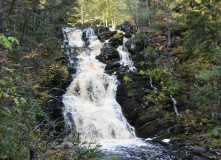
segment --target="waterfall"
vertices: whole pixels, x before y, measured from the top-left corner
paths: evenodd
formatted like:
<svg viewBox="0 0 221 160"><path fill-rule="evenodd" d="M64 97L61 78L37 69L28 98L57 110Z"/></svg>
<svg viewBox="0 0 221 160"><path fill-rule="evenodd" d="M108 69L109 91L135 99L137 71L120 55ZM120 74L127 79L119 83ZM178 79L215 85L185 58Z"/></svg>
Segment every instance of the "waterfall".
<svg viewBox="0 0 221 160"><path fill-rule="evenodd" d="M103 44L100 42L91 29L86 29L82 31L78 29L71 29L63 28L64 36L65 40L64 41L67 49L67 41L70 47L75 48L74 52L67 52L70 59L70 63L69 66L77 67L77 73L75 74L72 82L63 96L64 109L63 112L66 123L66 125L73 129L81 134L81 139L84 140L104 144L104 142L111 141L117 143L120 141L135 143L138 141L135 135L134 129L126 120L122 113L121 106L117 102L115 98L118 82L115 75L110 76L104 72L105 64L98 61L95 57L100 54L100 49L102 48ZM82 38L87 41L85 44Z"/></svg>
<svg viewBox="0 0 221 160"><path fill-rule="evenodd" d="M152 78L150 76L150 82L151 88L154 88L152 89L157 90L157 88L153 86L152 82Z"/></svg>
<svg viewBox="0 0 221 160"><path fill-rule="evenodd" d="M175 99L175 97L174 99L172 95L170 95L171 98L173 102L174 111L177 117L179 114L176 106L177 102Z"/></svg>
<svg viewBox="0 0 221 160"><path fill-rule="evenodd" d="M136 72L138 70L132 65L134 64L132 60L129 52L128 51L126 45L125 47L125 43L130 39L124 37L123 40L123 46L119 46L117 49L120 55L120 64L123 66L128 66L130 71Z"/></svg>

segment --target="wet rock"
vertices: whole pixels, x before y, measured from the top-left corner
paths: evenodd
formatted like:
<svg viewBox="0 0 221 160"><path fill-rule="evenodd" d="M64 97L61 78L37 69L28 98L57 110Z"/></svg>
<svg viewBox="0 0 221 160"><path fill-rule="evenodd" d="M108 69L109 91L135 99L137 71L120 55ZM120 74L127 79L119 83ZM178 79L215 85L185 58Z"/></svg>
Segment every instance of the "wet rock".
<svg viewBox="0 0 221 160"><path fill-rule="evenodd" d="M127 74L118 72L117 75L120 82L120 83L118 86L117 95L116 93L116 98L118 102L121 106L124 112L126 117L131 123L131 124L139 117L138 114L144 110L143 106L149 105L144 103L147 102L143 100L145 95L144 90L149 87L149 82L147 78L143 77L143 75L131 72L132 73ZM126 77L129 79L128 82L125 82L124 79Z"/></svg>
<svg viewBox="0 0 221 160"><path fill-rule="evenodd" d="M132 41L134 40L130 40L126 42L125 45L130 53L133 54L134 54L138 51L137 50L135 43Z"/></svg>
<svg viewBox="0 0 221 160"><path fill-rule="evenodd" d="M105 68L106 73L110 74L111 75L112 74L121 67L121 64L118 62L114 62L112 63L107 63L106 67Z"/></svg>
<svg viewBox="0 0 221 160"><path fill-rule="evenodd" d="M155 119L157 120L147 122L143 125L140 127L134 127L137 128L136 131L136 135L139 137L144 138L149 137L153 137L157 135L161 132L162 132L163 129L166 129L171 126L175 124L174 123L172 120L168 119L161 120Z"/></svg>
<svg viewBox="0 0 221 160"><path fill-rule="evenodd" d="M124 36L126 38L131 38L133 36L131 34L127 32Z"/></svg>
<svg viewBox="0 0 221 160"><path fill-rule="evenodd" d="M123 45L123 38L112 38L109 42L110 46L115 47L113 48L117 48L120 46L118 45Z"/></svg>
<svg viewBox="0 0 221 160"><path fill-rule="evenodd" d="M149 94L153 92L151 89L147 89L143 92L146 94Z"/></svg>
<svg viewBox="0 0 221 160"><path fill-rule="evenodd" d="M121 28L124 32L129 33L133 33L133 28L130 22L125 21L124 23L123 21Z"/></svg>
<svg viewBox="0 0 221 160"><path fill-rule="evenodd" d="M109 60L110 61L115 61L119 60L120 56L119 57L119 52L114 48L110 46L104 46L101 50L101 54L97 56L96 55L96 59L97 59L102 62L105 63L105 61Z"/></svg>
<svg viewBox="0 0 221 160"><path fill-rule="evenodd" d="M61 132L64 130L64 120L62 110L63 107L62 98L61 96L57 96L49 99L46 107L46 111L50 118L52 122L53 123L57 123L57 124L53 126L53 131L51 127L49 130L52 130L50 131L54 132L55 136L62 136Z"/></svg>
<svg viewBox="0 0 221 160"><path fill-rule="evenodd" d="M98 35L99 40L102 42L104 42L104 41L109 39L113 37L113 35L114 35L118 32L116 31L105 31L107 32L103 32Z"/></svg>
<svg viewBox="0 0 221 160"><path fill-rule="evenodd" d="M108 27L103 26L99 26L97 30L98 32L98 34L100 34L104 32L110 31Z"/></svg>
<svg viewBox="0 0 221 160"><path fill-rule="evenodd" d="M198 146L195 146L191 149L192 153L193 153L197 155L202 155L202 153L206 152L206 149L202 147Z"/></svg>
<svg viewBox="0 0 221 160"><path fill-rule="evenodd" d="M54 35L59 39L63 39L62 29L61 26L55 26L54 31Z"/></svg>
<svg viewBox="0 0 221 160"><path fill-rule="evenodd" d="M105 70L108 70L117 69L121 67L121 64L119 63L108 63L106 67L105 66Z"/></svg>
<svg viewBox="0 0 221 160"><path fill-rule="evenodd" d="M69 75L76 74L77 70L76 68L68 67L68 71Z"/></svg>
<svg viewBox="0 0 221 160"><path fill-rule="evenodd" d="M65 124L64 123L63 111L61 110L63 109L62 96L66 92L66 88L68 87L72 80L72 78L69 73L69 79L66 79L66 81L62 80L60 75L56 75L52 80L50 85L49 94L53 97L49 99L48 99L45 110L48 115L49 115L51 123L54 126L49 128L49 131L54 133L55 137L63 137L65 136L63 132ZM53 124L54 122L56 124Z"/></svg>
<svg viewBox="0 0 221 160"><path fill-rule="evenodd" d="M136 127L140 127L146 123L147 122L149 122L157 119L158 113L146 112L144 112L144 113L140 115L138 119L136 120L134 124Z"/></svg>
<svg viewBox="0 0 221 160"><path fill-rule="evenodd" d="M133 100L124 96L117 96L117 100L118 102L121 106L124 114L127 118L130 123L134 123L133 122L136 118L138 115L139 111L140 110L136 109L136 102Z"/></svg>

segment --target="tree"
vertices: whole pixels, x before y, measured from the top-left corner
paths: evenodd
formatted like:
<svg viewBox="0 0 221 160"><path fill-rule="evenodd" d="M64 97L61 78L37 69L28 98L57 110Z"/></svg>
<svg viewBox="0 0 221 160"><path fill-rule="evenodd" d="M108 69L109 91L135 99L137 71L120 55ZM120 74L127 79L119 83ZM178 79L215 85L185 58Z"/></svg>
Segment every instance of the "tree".
<svg viewBox="0 0 221 160"><path fill-rule="evenodd" d="M4 8L5 4L4 0L0 0L0 12L1 24L1 28L0 32L3 33L4 31Z"/></svg>

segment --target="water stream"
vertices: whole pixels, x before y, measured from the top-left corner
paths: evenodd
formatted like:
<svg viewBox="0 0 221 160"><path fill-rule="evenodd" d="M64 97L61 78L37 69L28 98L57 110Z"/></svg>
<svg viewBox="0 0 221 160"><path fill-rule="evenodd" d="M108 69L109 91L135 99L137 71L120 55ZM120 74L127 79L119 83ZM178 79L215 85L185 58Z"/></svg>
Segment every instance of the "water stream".
<svg viewBox="0 0 221 160"><path fill-rule="evenodd" d="M174 111L177 117L179 114L176 106L177 102L176 99L172 97L174 96L170 95L171 98L173 102Z"/></svg>
<svg viewBox="0 0 221 160"><path fill-rule="evenodd" d="M150 84L152 89L157 90L157 88L153 86L153 82L152 84L153 81L151 76L150 78Z"/></svg>
<svg viewBox="0 0 221 160"><path fill-rule="evenodd" d="M73 133L77 132L81 134L80 136L82 141L94 142L102 145L102 148L107 155L121 154L122 159L129 159L133 160L144 159L169 159L173 159L176 157L168 153L166 149L160 146L145 142L136 137L134 129L127 121L123 115L121 107L115 99L118 81L115 75L109 75L104 72L105 65L94 58L100 54L100 50L104 44L99 41L92 28L88 28L84 30L81 30L73 28L63 28L64 38L64 48L65 52L69 57L70 63L68 64L76 70L76 74L73 75L73 80L63 97L64 108L63 112L66 124L72 131ZM121 64L128 66L130 70L135 70L133 63L128 54L124 46L120 46L117 50L122 53L121 55ZM126 38L124 42L125 45Z"/></svg>
<svg viewBox="0 0 221 160"><path fill-rule="evenodd" d="M123 46L119 46L117 49L119 53L121 61L120 59L120 62L121 66L128 66L129 69L127 70L131 71L136 72L137 69L133 66L133 61L132 61L130 53L128 51L126 45L125 47L125 43L130 39L124 37L123 40Z"/></svg>

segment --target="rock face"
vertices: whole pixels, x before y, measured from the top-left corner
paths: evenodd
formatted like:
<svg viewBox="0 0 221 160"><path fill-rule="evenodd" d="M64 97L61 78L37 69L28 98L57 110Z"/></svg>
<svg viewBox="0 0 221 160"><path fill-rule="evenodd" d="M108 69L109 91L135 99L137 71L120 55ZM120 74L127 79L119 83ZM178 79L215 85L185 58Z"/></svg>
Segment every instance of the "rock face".
<svg viewBox="0 0 221 160"><path fill-rule="evenodd" d="M61 78L57 77L56 76L52 82L49 93L52 95L52 98L48 99L47 105L46 107L46 111L50 118L53 123L56 123L51 125L54 125L50 129L58 139L58 137L63 137L65 133L63 132L65 128L63 113L62 108L64 107L62 101L62 95L65 94L66 90L67 86L68 87L72 80L72 77L70 76L68 81L64 82L58 80Z"/></svg>
<svg viewBox="0 0 221 160"><path fill-rule="evenodd" d="M119 52L114 48L108 45L106 46L104 46L101 50L101 54L95 57L98 59L98 60L104 63L108 60L110 61L113 60L119 60L120 56L119 58Z"/></svg>
<svg viewBox="0 0 221 160"><path fill-rule="evenodd" d="M125 116L128 119L129 123L135 127L136 135L139 137L143 138L159 136L166 135L164 134L168 133L167 129L175 124L172 117L168 117L167 119L160 119L164 113L166 113L167 108L166 107L160 111L154 111L149 107L152 105L157 105L157 101L156 103L152 98L151 102L147 103L147 99L146 97L151 94L158 94L158 93L154 91L151 87L149 78L142 75L143 74L133 73L134 72L127 73L117 72L117 75L120 82L120 84L117 91L116 98L118 102L121 106ZM171 101L167 101L167 98L165 101L166 105L170 105L172 107ZM168 134L166 138L167 138L171 137ZM126 81L127 78L127 83Z"/></svg>

